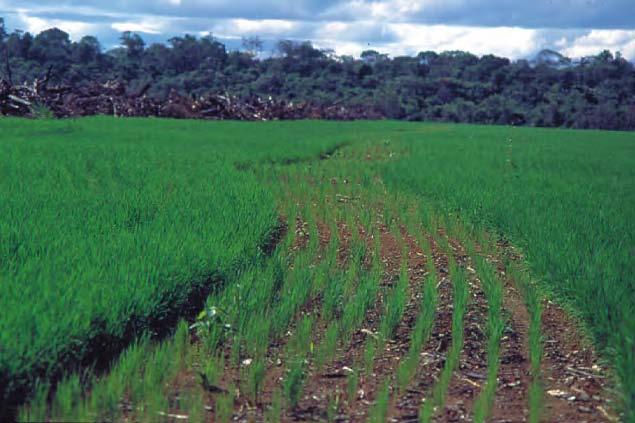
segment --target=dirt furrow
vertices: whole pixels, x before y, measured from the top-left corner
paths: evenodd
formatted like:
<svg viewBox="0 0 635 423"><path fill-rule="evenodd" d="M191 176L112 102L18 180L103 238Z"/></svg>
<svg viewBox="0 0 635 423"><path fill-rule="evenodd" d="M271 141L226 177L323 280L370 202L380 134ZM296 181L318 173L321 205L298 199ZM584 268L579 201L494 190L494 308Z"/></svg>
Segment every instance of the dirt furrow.
<svg viewBox="0 0 635 423"><path fill-rule="evenodd" d="M324 222L318 220L317 224L317 228L319 240L318 259L319 260L323 259L324 251L325 253L326 248L331 240L331 227Z"/></svg>
<svg viewBox="0 0 635 423"><path fill-rule="evenodd" d="M407 247L408 257L408 272L409 282L407 303L402 318L397 327L392 339L387 341L383 351L378 351L373 366L371 374L364 376L360 382L361 388L365 395L365 399L370 403L374 402L377 394L382 385L388 381L394 390L396 386L396 375L398 367L409 351L411 336L421 307L423 286L426 273L426 258L422 250L417 244L414 238L405 229L401 227L401 235ZM390 243L394 240L387 239L385 252L393 258L394 271L396 272L399 267L397 259L397 250L398 246ZM368 407L363 407L355 413L358 418L364 420L368 412ZM393 280L398 276L393 275Z"/></svg>
<svg viewBox="0 0 635 423"><path fill-rule="evenodd" d="M292 251L296 252L304 249L307 247L309 240L309 236L308 221L303 220L300 216L296 217L295 236L294 241L292 247Z"/></svg>
<svg viewBox="0 0 635 423"><path fill-rule="evenodd" d="M319 370L309 362L302 397L295 408L283 410L282 421L322 421L333 417L338 421L365 421L379 391L387 380L394 395L389 406L390 421L417 421L421 404L429 394L445 364L447 350L450 346L453 307L452 286L449 276L449 258L432 236L428 237L438 278L437 310L430 340L424 345L413 382L403 394L397 396L396 375L399 364L407 355L413 330L421 304L422 285L426 275L426 258L413 237L402 229L402 236L408 251L409 294L404 314L393 336L375 356L371 373L362 371L366 342L378 332L385 301L385 291L381 289L374 304L367 313L364 325L353 333L350 344L337 346L336 358ZM545 397L543 421L556 422L570 421L581 422L612 421L611 404L607 399L607 387L610 376L604 375L595 352L579 334L578 326L563 309L545 301L542 325L544 352L541 368ZM528 339L530 316L523 296L505 269L504 250L486 258L495 265L504 290L502 309L507 322L501 341L500 364L495 400L489 422L523 422L528 420L530 371ZM464 320L464 342L459 364L452 377L444 408L436 414L435 422L472 421L474 402L484 386L487 375L487 301L472 261L462 244L449 238L451 253L459 266L467 271L470 297ZM234 421L263 421L265 413L281 385L287 371L282 359L288 335L272 342L269 348L263 389L256 405L240 394L234 402ZM402 246L385 225L379 224L380 258L385 270L381 285L388 289L395 285L400 271ZM340 242L337 254L337 266L344 267L349 262L352 231L345 223L337 222ZM299 220L296 224L296 238L291 250L296 251L307 246L309 236L306 223ZM329 225L318 222L319 260L329 242L331 229ZM239 368L227 368L220 386L240 386L241 372ZM313 341L317 346L323 340L328 320L317 316ZM320 298L313 298L300 310L303 315L321 312ZM370 248L374 244L370 233L359 227L360 236ZM359 373L352 388L350 375L355 371ZM365 268L370 268L370 260L367 256L363 263ZM230 362L230 350L227 346L226 363ZM193 377L182 384L198 383ZM445 232L440 230L439 235L447 239Z"/></svg>
<svg viewBox="0 0 635 423"><path fill-rule="evenodd" d="M284 348L294 328L290 328L286 336L271 341L268 347L265 359L266 365L264 370L265 374L262 383L262 389L257 398L256 403L241 392L241 385L244 381L247 367L251 365L249 358L240 357L237 364L232 363L232 350L230 341L223 349L225 368L219 386L223 390L229 387L236 387L236 396L234 400L232 421L263 421L263 411L271 400L284 374L284 368L280 359L283 355ZM297 216L295 228L295 237L291 246L292 255L304 249L309 245L309 232L308 223ZM317 261L321 257L322 251L330 239L330 231L327 226L318 224L318 238L319 244ZM302 316L313 313L315 308L314 299L312 298L302 306L298 316ZM292 326L299 320L297 318L293 320ZM212 406L212 410L216 415L216 407Z"/></svg>
<svg viewBox="0 0 635 423"><path fill-rule="evenodd" d="M529 335L530 315L521 294L516 287L514 282L506 272L504 261L499 254L490 254L485 257L494 267L498 278L503 286L502 311L507 323L501 339L500 354L500 365L498 373L498 382L496 390L496 395L492 410L491 421L498 423L524 422L528 420L529 414L529 386L531 382L528 339ZM477 252L481 253L481 246L477 246Z"/></svg>
<svg viewBox="0 0 635 423"><path fill-rule="evenodd" d="M499 272L499 277L503 282L504 291L503 300L503 311L507 316L507 324L501 340L501 357L495 403L492 412L492 422L525 422L528 418L529 386L531 382L528 337L530 317L521 295L504 272Z"/></svg>
<svg viewBox="0 0 635 423"><path fill-rule="evenodd" d="M447 393L445 407L436 417L436 421L452 422L457 421L471 421L474 401L481 390L487 374L487 338L485 332L488 311L486 299L479 280L471 264L470 259L464 247L458 241L450 239L449 244L457 264L467 271L470 298L464 318L464 342L458 366L455 370Z"/></svg>
<svg viewBox="0 0 635 423"><path fill-rule="evenodd" d="M338 265L342 268L346 267L350 258L350 250L351 246L352 232L350 228L343 222L337 222L337 225L339 233L339 242L337 256L337 261Z"/></svg>
<svg viewBox="0 0 635 423"><path fill-rule="evenodd" d="M612 414L610 401L608 399L608 385L611 381L611 374L600 365L597 355L586 339L581 336L573 319L560 307L546 300L543 306L542 330L544 339L544 357L541 369L546 392L546 406L545 421L552 422L574 421L581 423L585 422L618 421L617 417Z"/></svg>
<svg viewBox="0 0 635 423"><path fill-rule="evenodd" d="M293 320L289 329L284 337L271 342L267 355L267 364L261 393L258 399L258 404L251 404L245 403L238 407L238 414L234 414L234 421L265 421L265 413L272 403L275 395L279 390L287 369L284 357L284 350L297 323L304 316L316 315L316 321L319 326L321 320L319 316L321 303L320 299L312 296L301 308L297 316ZM316 262L323 260L326 249L331 240L331 227L323 222L317 221L318 246ZM344 225L340 225L338 235L339 245L338 253L345 261L348 256L348 246L350 242L350 233ZM295 250L305 248L310 240L306 222L300 222L297 227L297 239L293 249ZM317 327L315 331L318 335L313 342L319 342L319 335L323 334L323 325Z"/></svg>
<svg viewBox="0 0 635 423"><path fill-rule="evenodd" d="M616 417L610 413L610 403L607 399L607 384L610 380L610 375L603 374L603 369L599 364L597 355L590 344L580 332L579 325L560 307L546 300L543 306L541 332L543 339L543 354L540 370L544 392L544 411L540 421L551 422L586 422L617 421ZM518 290L517 282L508 276L503 256L515 260L522 259L508 243L499 243L499 253L494 257L488 257L496 266L499 276L504 282L505 294L503 300L504 308L509 315L509 324L503 339L502 361L496 400L492 422L518 422L527 421L528 409L528 388L531 381L528 354L528 344L530 317L522 295Z"/></svg>
<svg viewBox="0 0 635 423"><path fill-rule="evenodd" d="M451 331L453 307L452 284L449 278L449 262L447 256L433 238L428 235L427 240L431 246L432 257L437 275L437 309L431 335L420 354L421 355L412 384L403 395L399 396L393 403L389 415L397 421L410 422L418 421L419 411L422 401L429 394L445 364L447 350L451 342Z"/></svg>
<svg viewBox="0 0 635 423"><path fill-rule="evenodd" d="M358 363L363 361L364 348L368 337L377 332L381 315L383 300L383 295L379 294L374 305L367 313L364 327L355 331L349 344L344 346L338 346L336 356L333 361L325 365L321 372L317 373L312 371L305 386L305 394L293 413L293 418L304 421L325 419L329 404L336 404L338 420L351 421L359 421L364 414L369 403L367 396L374 393L368 390L371 385L366 386L367 381L362 375L354 392L347 392L348 377ZM385 267L385 274L384 283L391 284L398 271L401 253L395 239L384 226L380 226L380 258Z"/></svg>

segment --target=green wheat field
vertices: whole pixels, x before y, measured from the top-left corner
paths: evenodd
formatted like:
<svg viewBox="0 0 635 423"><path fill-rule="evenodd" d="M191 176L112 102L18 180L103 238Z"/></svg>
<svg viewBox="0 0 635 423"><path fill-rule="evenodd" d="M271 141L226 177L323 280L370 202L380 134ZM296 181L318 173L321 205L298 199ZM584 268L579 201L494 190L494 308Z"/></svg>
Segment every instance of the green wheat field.
<svg viewBox="0 0 635 423"><path fill-rule="evenodd" d="M214 122L94 117L63 121L0 120L0 419L27 421L499 421L635 421L635 133L397 122Z"/></svg>

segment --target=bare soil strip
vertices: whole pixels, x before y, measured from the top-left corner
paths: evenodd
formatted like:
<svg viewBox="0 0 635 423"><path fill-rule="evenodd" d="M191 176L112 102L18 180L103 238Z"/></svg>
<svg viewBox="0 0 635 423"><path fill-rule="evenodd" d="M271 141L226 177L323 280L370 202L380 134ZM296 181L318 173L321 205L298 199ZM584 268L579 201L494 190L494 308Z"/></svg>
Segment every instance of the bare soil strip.
<svg viewBox="0 0 635 423"><path fill-rule="evenodd" d="M302 316L314 314L319 314L320 306L320 299L311 297L301 308L298 317L294 318L285 337L273 340L267 353L267 366L262 391L259 396L257 405L249 408L249 404L244 404L244 408L248 409L248 413L243 413L243 417L248 421L265 421L264 413L272 403L274 396L280 387L286 371L286 364L284 358L284 349L295 326ZM331 231L329 225L317 221L318 240L319 244L316 259L317 263L322 260L325 249L331 239ZM305 248L308 244L309 235L306 222L302 222L298 227L297 235L299 240L300 249ZM343 256L349 255L346 249L349 243L350 235L342 228L339 235L339 241L346 246L339 248ZM319 335L314 341L318 343L324 329L323 325L315 332ZM240 420L239 415L234 415L234 420Z"/></svg>
<svg viewBox="0 0 635 423"><path fill-rule="evenodd" d="M587 340L580 334L579 326L563 309L552 303L545 301L543 307L541 332L544 339L544 351L541 366L541 377L545 394L545 409L541 421L550 422L587 422L618 421L610 412L610 404L607 400L610 375L605 375L599 363L597 354ZM518 422L527 421L527 392L530 381L530 363L528 357L528 332L530 317L521 294L518 290L514 280L508 276L502 256L507 255L516 260L521 258L507 245L499 245L500 249L496 257L488 257L496 265L499 276L504 282L505 292L503 303L504 308L509 314L509 325L503 338L502 361L492 422Z"/></svg>
<svg viewBox="0 0 635 423"><path fill-rule="evenodd" d="M392 394L388 416L391 421L413 422L418 421L421 404L427 398L445 364L447 351L450 345L453 308L452 284L449 278L449 258L432 236L427 236L433 257L427 258L413 236L402 229L402 237L408 252L409 296L404 314L392 339L376 354L371 374L366 374L361 370L367 340L378 332L385 301L382 289L367 314L364 327L354 332L349 345L338 345L335 359L319 371L310 362L302 396L296 408L283 410L281 421L323 421L330 417L340 421L365 421L375 398L386 380L390 383ZM545 412L542 422L585 422L614 421L607 389L611 380L599 363L598 356L579 333L577 324L563 309L549 302L544 302L542 327L544 352L541 369L545 393ZM531 381L528 346L529 314L523 298L513 279L507 275L503 258L506 252L501 250L487 259L495 265L504 288L503 311L508 322L501 343L501 361L491 422L524 422L528 420L528 389ZM471 260L461 243L450 239L451 252L458 265L467 271L471 297L465 317L464 335L465 339L459 366L452 377L444 409L437 413L435 421L445 422L472 421L473 403L483 387L487 374L487 302ZM397 395L396 376L398 366L408 352L411 336L421 304L422 286L426 277L426 262L432 258L437 274L438 286L437 308L431 336L423 348L412 384L402 395ZM239 393L233 404L233 421L262 421L285 375L285 366L281 360L288 337L271 341L267 355L266 372L262 392L255 404ZM380 255L384 269L383 286L389 288L397 282L403 247L385 225L379 223ZM171 412L178 414L179 393L194 390L201 384L194 369L179 375L172 388ZM226 367L218 388L222 390L241 386L241 363L235 366L230 365L231 346L229 342L224 348ZM345 223L337 222L339 241L337 257L338 267L344 267L350 260L351 230ZM307 223L299 219L296 223L293 251L305 248L309 241ZM331 238L331 226L318 221L319 260ZM301 310L300 315L320 313L320 298L312 298ZM210 419L215 419L215 399L219 393L205 392L205 398ZM326 330L326 319L318 318L313 341L318 345ZM353 370L360 371L355 391L348 389L349 375ZM369 232L360 227L360 235L370 247L374 242ZM446 237L445 231L439 230L439 236ZM370 262L367 256L364 263L368 267Z"/></svg>
<svg viewBox="0 0 635 423"><path fill-rule="evenodd" d="M293 417L302 421L323 419L327 416L328 403L338 403L338 420L357 421L362 421L369 403L368 396L373 396L377 387L373 380L360 375L359 383L354 398L349 398L347 391L347 376L362 360L367 337L377 332L380 321L383 301L381 293L367 314L365 327L355 332L349 345L338 347L335 360L325 366L319 374L312 371L307 381L305 388L306 395L302 399L293 413ZM381 259L386 269L383 284L391 284L398 273L401 254L397 241L387 228L380 226Z"/></svg>
<svg viewBox="0 0 635 423"><path fill-rule="evenodd" d="M266 357L266 374L263 384L263 391L259 396L255 404L245 395L240 390L241 382L244 377L244 371L250 361L243 361L241 357L237 365L232 364L232 344L230 340L226 340L222 354L225 363L225 367L219 385L220 390L225 392L229 389L235 389L235 395L232 420L237 421L254 421L263 409L263 402L268 401L272 395L274 387L278 386L284 370L277 360L288 340L288 336L280 339L273 339L269 346ZM295 235L291 249L294 253L301 250L308 246L309 238L308 223L298 216L295 223ZM216 398L220 392L206 393L208 397L209 411L215 421L218 411L216 407ZM189 380L196 380L196 375L190 373ZM301 313L307 312L304 307Z"/></svg>
<svg viewBox="0 0 635 423"><path fill-rule="evenodd" d="M331 240L331 228L326 223L319 221L317 224L318 235L319 239L319 255L318 259L321 260L323 257L324 250Z"/></svg>
<svg viewBox="0 0 635 423"><path fill-rule="evenodd" d="M506 274L503 268L497 265L498 274L504 285L503 309L507 316L507 325L501 341L501 363L499 371L499 379L492 417L492 422L522 422L527 421L528 417L529 386L531 382L528 339L530 316L521 295Z"/></svg>
<svg viewBox="0 0 635 423"><path fill-rule="evenodd" d="M607 400L607 391L612 376L601 367L597 355L586 339L580 335L572 318L560 307L550 302L545 302L543 308L542 330L544 338L544 359L541 367L546 393L546 422L587 422L618 421L610 412L611 403Z"/></svg>
<svg viewBox="0 0 635 423"><path fill-rule="evenodd" d="M338 222L337 225L339 232L339 243L337 257L337 261L339 266L343 268L347 265L350 257L350 245L352 237L352 231L346 224L342 222Z"/></svg>
<svg viewBox="0 0 635 423"><path fill-rule="evenodd" d="M398 366L408 353L412 331L415 325L421 306L423 286L426 273L426 259L423 252L417 245L414 238L401 227L401 235L408 248L408 275L409 279L408 298L404 313L392 339L387 341L383 351L378 351L374 361L372 373L363 377L360 381L360 386L367 402L372 403L375 399L379 390L386 381L390 381L391 387L395 388L395 378ZM391 279L392 284L398 276L402 253L393 235L386 232L382 227L382 234L388 234L382 237L382 248ZM363 420L367 417L368 407L361 407L355 413L355 417Z"/></svg>
<svg viewBox="0 0 635 423"><path fill-rule="evenodd" d="M298 251L304 249L308 245L309 239L309 230L307 221L298 216L296 218L295 235L294 242L292 248L293 251Z"/></svg>
<svg viewBox="0 0 635 423"><path fill-rule="evenodd" d="M491 255L486 257L489 262L493 264L496 269L498 278L502 281L504 293L502 300L502 308L507 324L501 340L500 363L497 388L490 421L499 423L510 422L523 422L528 420L528 390L530 382L530 368L528 342L528 332L530 317L521 295L506 274L503 262L497 255Z"/></svg>
<svg viewBox="0 0 635 423"><path fill-rule="evenodd" d="M429 394L445 364L447 350L451 342L451 333L453 306L452 284L449 278L449 259L431 235L426 238L431 246L432 258L437 273L438 287L437 309L430 339L423 348L412 386L406 390L405 394L395 400L388 415L398 421L409 422L419 422L419 411L423 399Z"/></svg>
<svg viewBox="0 0 635 423"><path fill-rule="evenodd" d="M232 340L227 338L221 354L224 359L225 367L218 385L204 389L203 396L206 410L209 414L211 421L215 421L217 412L216 405L216 400L219 394L227 394L229 389L235 389L235 393L233 421L251 421L260 407L256 404L252 404L240 391L241 377L241 361L237 366L232 364ZM176 378L171 384L169 391L170 403L169 415L179 415L179 401L183 393L192 392L201 389L201 379L199 373L202 361L198 355L202 352L200 347L194 347L196 355L193 359L194 364L178 374ZM295 237L290 249L295 252L305 248L309 244L308 223L297 216L294 227ZM284 346L285 340L273 340L269 347L267 355L268 359L267 364L268 372L267 376L272 379L280 378L273 373L283 374L281 369L268 358L277 356ZM276 243L282 240L289 226L284 224L284 230L277 239ZM320 234L320 241L327 235ZM192 342L197 343L198 339L194 337ZM282 216L279 220L284 223Z"/></svg>
<svg viewBox="0 0 635 423"><path fill-rule="evenodd" d="M487 375L487 341L485 330L487 323L487 300L474 271L464 247L457 241L450 239L450 246L456 261L459 266L467 270L470 299L464 319L464 343L458 367L455 371L449 387L444 410L436 416L436 421L471 421L473 403L482 388L482 384Z"/></svg>

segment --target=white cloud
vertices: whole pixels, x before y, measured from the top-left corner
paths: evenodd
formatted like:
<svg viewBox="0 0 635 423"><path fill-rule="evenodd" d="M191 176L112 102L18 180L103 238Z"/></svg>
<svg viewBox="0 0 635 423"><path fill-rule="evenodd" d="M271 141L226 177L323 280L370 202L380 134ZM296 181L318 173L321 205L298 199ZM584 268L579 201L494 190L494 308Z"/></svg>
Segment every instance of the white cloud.
<svg viewBox="0 0 635 423"><path fill-rule="evenodd" d="M425 2L421 1L403 0L393 0L391 1L371 3L369 9L371 17L395 20L401 20L410 15L420 12L425 6Z"/></svg>
<svg viewBox="0 0 635 423"><path fill-rule="evenodd" d="M549 30L514 27L481 27L438 25L425 25L401 23L376 24L372 22L345 23L340 22L330 22L319 25L310 33L316 45L334 48L338 54L357 55L370 48L393 55L411 55L425 50L439 51L464 50L478 55L491 54L516 59L529 57L544 48L554 48L566 55L575 58L596 54L605 49L621 52L623 56L631 60L635 59L635 30ZM365 33L366 38L358 36Z"/></svg>
<svg viewBox="0 0 635 423"><path fill-rule="evenodd" d="M350 42L356 42L360 44L374 44L379 43L384 44L397 41L398 37L389 24L373 21L348 22L334 21L335 22L315 23L308 24L313 28L307 32L308 38L315 41L329 41L333 43Z"/></svg>
<svg viewBox="0 0 635 423"><path fill-rule="evenodd" d="M136 21L126 21L114 22L110 24L111 28L119 32L129 31L136 32L151 34L161 34L165 32L168 27L165 22L158 19L149 18L144 20Z"/></svg>
<svg viewBox="0 0 635 423"><path fill-rule="evenodd" d="M494 28L435 25L392 24L391 28L399 35L400 39L395 48L401 47L402 53L430 50L440 51L455 50L466 50L478 55L493 54L516 58L525 56L536 50L535 39L536 30L530 29L504 27Z"/></svg>
<svg viewBox="0 0 635 423"><path fill-rule="evenodd" d="M97 25L92 24L80 21L57 19L44 19L36 16L32 16L23 10L17 12L17 19L21 22L23 30L36 34L49 28L56 27L70 34L72 39L80 39L82 36L91 34L97 29Z"/></svg>
<svg viewBox="0 0 635 423"><path fill-rule="evenodd" d="M438 51L463 50L479 55L492 54L513 58L521 58L532 54L540 48L539 30L508 27L491 28L437 25L423 25L400 23L377 24L373 22L349 23L331 22L319 25L311 32L312 38L318 46L327 46L335 49L338 54L358 55L363 51L371 48L394 56L401 55L409 55L428 50Z"/></svg>
<svg viewBox="0 0 635 423"><path fill-rule="evenodd" d="M327 50L332 50L339 56L358 56L363 49L359 43L345 41L341 41L335 42L332 40L319 40L312 43L317 48Z"/></svg>
<svg viewBox="0 0 635 423"><path fill-rule="evenodd" d="M211 32L226 39L238 39L243 36L256 35L271 41L283 38L314 41L316 45L335 49L339 54L357 54L370 47L392 55L411 54L426 50L465 50L477 54L494 54L515 59L529 56L543 48L553 48L573 57L595 54L604 49L622 52L625 57L635 61L635 18L624 8L634 0L535 0L531 3L506 0L293 0L143 0L19 0L20 6L13 0L0 0L0 14L9 13L7 20L11 28L23 29L36 33L54 25L67 32L75 39L87 34L97 34L106 46L116 45L119 32L128 30L143 33L148 41L159 41L188 32L198 34Z"/></svg>
<svg viewBox="0 0 635 423"><path fill-rule="evenodd" d="M293 31L297 28L298 24L294 22L286 20L275 20L269 19L259 20L237 19L231 19L228 23L227 29L232 32L248 35L255 34L271 35L274 34L279 35Z"/></svg>
<svg viewBox="0 0 635 423"><path fill-rule="evenodd" d="M592 30L587 34L576 38L567 46L562 49L563 53L568 56L575 57L593 55L603 50L620 51L624 57L631 59L635 59L635 30L631 31L617 30Z"/></svg>

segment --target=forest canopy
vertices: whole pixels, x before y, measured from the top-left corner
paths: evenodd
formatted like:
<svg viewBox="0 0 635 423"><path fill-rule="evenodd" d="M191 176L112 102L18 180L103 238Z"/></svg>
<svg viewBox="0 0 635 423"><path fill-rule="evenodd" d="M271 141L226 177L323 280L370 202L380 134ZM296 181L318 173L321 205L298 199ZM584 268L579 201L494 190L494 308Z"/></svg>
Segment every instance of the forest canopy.
<svg viewBox="0 0 635 423"><path fill-rule="evenodd" d="M373 50L364 51L359 57L339 56L332 51L317 48L309 41L281 40L271 54L262 54L263 42L257 37L243 38L243 49L232 51L211 35L200 37L185 35L169 39L167 43L146 44L141 35L131 32L122 32L119 46L106 50L95 36L86 36L73 42L69 34L55 27L35 34L17 30L9 33L0 17L0 51L2 58L0 77L15 84L33 81L50 71L51 82L74 85L116 80L125 83L131 92L151 83L147 95L161 99L173 91L194 96L224 92L243 98L272 96L279 99L327 106L334 104L355 107L364 106L392 119L603 129L635 129L635 67L619 54L605 51L593 56L572 60L554 51L544 50L530 60L512 60L492 55L477 56L465 51L421 52L414 56L391 57Z"/></svg>

